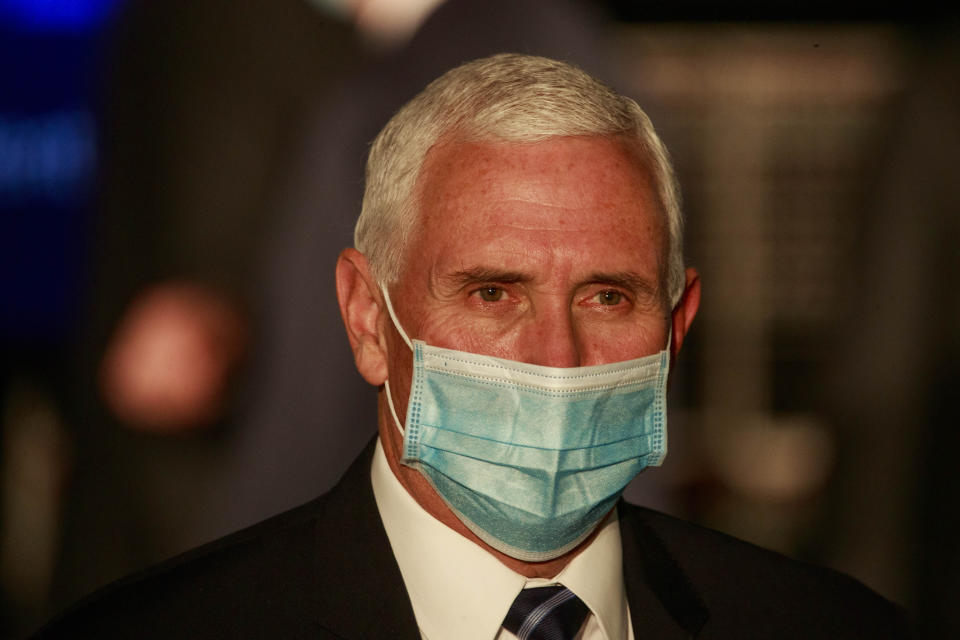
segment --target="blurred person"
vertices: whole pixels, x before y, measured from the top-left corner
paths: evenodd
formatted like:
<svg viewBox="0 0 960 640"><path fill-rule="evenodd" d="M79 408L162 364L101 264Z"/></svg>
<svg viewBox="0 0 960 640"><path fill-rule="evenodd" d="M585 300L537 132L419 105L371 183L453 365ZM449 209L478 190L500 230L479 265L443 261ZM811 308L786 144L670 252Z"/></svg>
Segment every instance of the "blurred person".
<svg viewBox="0 0 960 640"><path fill-rule="evenodd" d="M251 311L257 301L262 245L276 225L272 203L291 164L294 150L313 104L336 89L361 52L351 27L299 0L256 0L239 4L220 0L153 2L129 0L116 17L104 46L105 66L99 104L101 163L92 260L77 374L77 417L73 420L74 466L66 497L62 546L53 595L54 607L127 572L214 537L197 529L205 494L222 468L223 443L230 438L232 416L240 410L243 363L258 329Z"/></svg>
<svg viewBox="0 0 960 640"><path fill-rule="evenodd" d="M246 151L235 158L236 168L251 179L252 199L242 202L232 182L202 184L205 194L186 194L185 201L173 204L187 211L164 214L173 223L181 223L168 240L177 244L160 249L165 271L180 261L192 262L175 280L149 283L134 294L111 335L100 368L100 390L109 409L129 427L160 433L175 432L213 426L225 411L231 383L249 343L250 318L245 308L256 293L248 285L258 272L258 235L270 229L261 221L274 194L268 189L258 194L275 170L272 166L291 153L284 151L256 156ZM207 134L207 139L186 143L204 154L203 144L226 148L232 144L221 135L254 132L255 140L245 142L250 151L261 151L252 143L258 138L275 147L291 144L296 137L281 129L291 125L272 120L271 111L291 110L293 124L302 125L302 105L283 105L283 100L300 99L312 92L308 83L295 82L297 96L274 95L253 85L250 79L216 77L217 84L232 84L227 93L238 100L231 108L235 129ZM345 25L355 23L358 35L372 48L389 49L401 45L440 0L314 0L320 14L338 18ZM215 202L218 197L233 207L219 205L220 213L213 217L230 231L229 238L209 238L211 221L191 210L200 203ZM254 13L207 2L202 10L183 12L202 29L203 21L223 11L254 21ZM359 50L340 49L344 43L326 42L330 49L323 55L347 66ZM183 133L193 133L192 119L203 120L202 110L182 118ZM304 17L304 11L286 6L273 11ZM290 50L291 59L309 57L309 52ZM171 160L186 160L186 154L178 150ZM315 33L318 43L330 34ZM339 33L334 40L346 41L347 36Z"/></svg>
<svg viewBox="0 0 960 640"><path fill-rule="evenodd" d="M666 151L641 108L572 66L539 57L504 54L461 65L432 83L394 116L371 146L363 204L352 247L341 251L336 267L338 301L357 369L377 391L377 436L333 490L315 501L114 585L56 620L36 637L142 637L533 638L879 638L904 636L897 608L849 578L619 500L625 485L646 467L659 465L666 452L665 397L669 373L699 307L700 279L683 261L679 192ZM357 421L347 419L340 428L357 429Z"/></svg>
<svg viewBox="0 0 960 640"><path fill-rule="evenodd" d="M105 151L98 240L100 253L94 288L95 329L99 332L94 359L108 353L99 365L101 391L109 407L117 411L129 426L161 432L210 426L225 412L228 374L239 363L238 352L246 352L251 304L256 298L262 239L270 234L274 224L269 206L278 190L310 108L324 93L334 91L338 80L355 61L358 54L350 27L296 0L246 3L240 7L218 0L175 2L159 6L131 1L115 28L103 112ZM157 368L152 358L138 356L163 350L172 365ZM195 393L184 395L184 372L194 368ZM301 78L304 63L313 75L311 83ZM142 381L140 387L123 383L127 377ZM167 400L162 411L152 393ZM231 344L230 348L209 348L219 341Z"/></svg>

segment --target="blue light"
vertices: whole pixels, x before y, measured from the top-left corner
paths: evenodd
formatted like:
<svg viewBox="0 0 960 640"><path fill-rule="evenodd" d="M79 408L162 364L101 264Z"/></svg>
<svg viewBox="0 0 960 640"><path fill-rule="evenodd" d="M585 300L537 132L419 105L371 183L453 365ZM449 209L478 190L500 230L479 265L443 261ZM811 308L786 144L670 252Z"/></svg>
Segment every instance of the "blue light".
<svg viewBox="0 0 960 640"><path fill-rule="evenodd" d="M0 208L29 202L61 205L82 198L94 174L96 162L96 153L94 123L91 115L81 108L17 119L0 117Z"/></svg>
<svg viewBox="0 0 960 640"><path fill-rule="evenodd" d="M0 0L0 23L6 23L26 30L37 31L85 31L93 29L105 21L113 7L122 0Z"/></svg>

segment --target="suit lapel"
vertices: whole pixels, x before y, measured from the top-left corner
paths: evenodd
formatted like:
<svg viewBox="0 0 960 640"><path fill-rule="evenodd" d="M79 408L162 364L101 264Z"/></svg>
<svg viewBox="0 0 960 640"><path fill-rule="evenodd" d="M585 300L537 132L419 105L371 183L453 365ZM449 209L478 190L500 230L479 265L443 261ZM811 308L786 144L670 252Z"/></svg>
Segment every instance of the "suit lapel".
<svg viewBox="0 0 960 640"><path fill-rule="evenodd" d="M329 494L323 509L317 516L316 547L316 565L317 621L320 628L349 640L411 639L419 640L420 636L401 574L394 558L375 503L370 478L370 471L373 448L372 442L346 472L345 476Z"/></svg>
<svg viewBox="0 0 960 640"><path fill-rule="evenodd" d="M625 582L635 638L652 638L675 639L696 637L706 622L709 613L700 597L682 569L678 566L657 534L643 521L643 510L620 501L619 510Z"/></svg>

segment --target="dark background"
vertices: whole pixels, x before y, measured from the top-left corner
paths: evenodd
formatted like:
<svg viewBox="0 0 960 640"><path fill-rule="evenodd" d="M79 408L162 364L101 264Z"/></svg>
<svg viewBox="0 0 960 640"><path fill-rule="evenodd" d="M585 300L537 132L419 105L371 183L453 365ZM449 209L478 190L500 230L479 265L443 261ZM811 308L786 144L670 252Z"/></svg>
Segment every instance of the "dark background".
<svg viewBox="0 0 960 640"><path fill-rule="evenodd" d="M396 108L441 71L463 60L502 50L526 50L574 60L638 100L650 114L674 158L684 193L688 262L702 271L704 300L672 381L668 461L631 484L627 497L796 556L848 572L913 612L922 635L955 636L960 592L956 406L960 202L955 156L960 144L960 43L955 16L926 2L859 11L832 3L783 3L762 9L750 3L487 2L448 0L407 43L375 48L344 24L302 0L151 2L133 0L0 0L0 577L3 595L0 634L19 636L80 595L113 578L309 499L329 487L374 432L373 393L354 372L333 297L332 268L338 248L348 245L359 206L365 146ZM220 303L245 329L219 412L193 424L157 427L122 419L103 402L102 359L129 310L145 293L165 283L189 284Z"/></svg>

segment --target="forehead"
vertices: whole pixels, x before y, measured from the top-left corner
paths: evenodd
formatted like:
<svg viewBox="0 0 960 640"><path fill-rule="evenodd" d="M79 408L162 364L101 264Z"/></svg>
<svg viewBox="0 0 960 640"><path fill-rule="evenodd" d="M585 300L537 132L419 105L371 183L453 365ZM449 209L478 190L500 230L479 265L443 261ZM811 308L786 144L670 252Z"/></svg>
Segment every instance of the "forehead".
<svg viewBox="0 0 960 640"><path fill-rule="evenodd" d="M417 183L420 216L414 243L418 247L414 256L452 251L463 260L477 251L487 260L542 256L553 259L572 256L594 268L625 268L632 257L659 265L665 240L663 216L648 173L639 153L621 138L597 137L560 137L533 143L448 142L435 146L427 155Z"/></svg>

